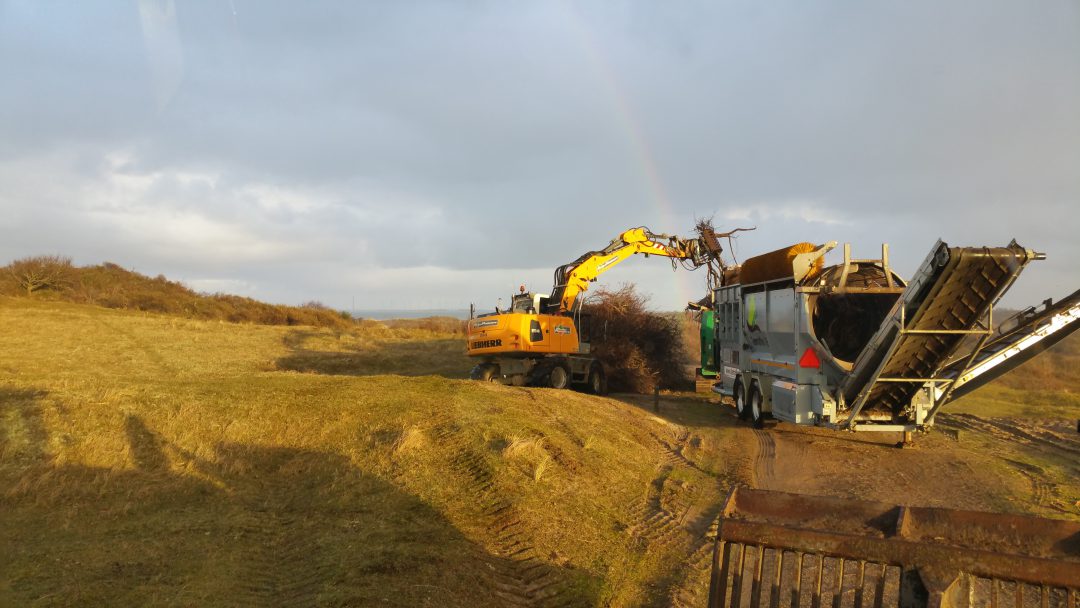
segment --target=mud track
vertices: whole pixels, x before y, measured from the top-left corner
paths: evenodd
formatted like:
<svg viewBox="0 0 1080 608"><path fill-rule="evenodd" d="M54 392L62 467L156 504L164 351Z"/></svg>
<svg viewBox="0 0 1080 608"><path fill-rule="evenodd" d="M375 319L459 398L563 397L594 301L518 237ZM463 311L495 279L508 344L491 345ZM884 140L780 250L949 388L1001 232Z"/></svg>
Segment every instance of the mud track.
<svg viewBox="0 0 1080 608"><path fill-rule="evenodd" d="M1019 420L1004 418L984 418L971 414L959 413L942 415L939 422L945 425L985 435L1013 446L1030 449L1038 455L1071 464L1064 465L1069 473L1080 478L1080 436L1067 422L1058 420ZM1070 514L1075 513L1075 509L1070 509L1070 500L1066 500L1060 487L1048 479L1048 473L1042 466L998 455L998 457L1027 479L1030 484L1034 504Z"/></svg>
<svg viewBox="0 0 1080 608"><path fill-rule="evenodd" d="M452 422L442 422L435 427L434 436L455 455L449 463L454 474L462 478L466 490L482 513L482 518L494 555L504 559L491 561L491 586L499 597L511 606L551 608L573 604L572 599L567 596L557 569L541 559L513 503L502 496L494 481L492 470L481 455L469 445L460 426Z"/></svg>

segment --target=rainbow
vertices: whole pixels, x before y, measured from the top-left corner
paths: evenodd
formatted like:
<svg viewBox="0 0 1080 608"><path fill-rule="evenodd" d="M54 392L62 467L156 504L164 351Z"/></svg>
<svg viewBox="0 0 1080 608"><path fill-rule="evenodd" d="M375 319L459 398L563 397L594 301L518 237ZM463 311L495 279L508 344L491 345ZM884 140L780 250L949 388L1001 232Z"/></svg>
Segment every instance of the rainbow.
<svg viewBox="0 0 1080 608"><path fill-rule="evenodd" d="M596 74L605 94L611 101L615 110L614 115L636 161L650 198L655 206L662 222L657 231L663 233L673 230L683 224L678 219L656 162L630 100L616 73L602 51L596 37L585 20L577 11L571 2L560 2L571 28L576 35L586 56L588 64ZM690 275L684 272L674 272L672 280L672 285L683 301L697 301L703 294L704 283L691 288L691 279L701 275Z"/></svg>

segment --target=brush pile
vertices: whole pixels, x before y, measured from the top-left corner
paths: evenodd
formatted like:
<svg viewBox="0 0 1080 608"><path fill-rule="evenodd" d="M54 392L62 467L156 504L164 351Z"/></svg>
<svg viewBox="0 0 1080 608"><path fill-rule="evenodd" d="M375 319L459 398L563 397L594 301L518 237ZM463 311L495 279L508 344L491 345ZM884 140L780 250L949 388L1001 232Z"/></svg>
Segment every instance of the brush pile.
<svg viewBox="0 0 1080 608"><path fill-rule="evenodd" d="M615 392L651 393L655 388L680 388L688 382L683 364L684 356L682 334L678 315L659 313L646 310L647 297L638 293L630 283L615 290L599 289L584 304L584 313L592 315L592 354L604 365L607 375L609 390Z"/></svg>

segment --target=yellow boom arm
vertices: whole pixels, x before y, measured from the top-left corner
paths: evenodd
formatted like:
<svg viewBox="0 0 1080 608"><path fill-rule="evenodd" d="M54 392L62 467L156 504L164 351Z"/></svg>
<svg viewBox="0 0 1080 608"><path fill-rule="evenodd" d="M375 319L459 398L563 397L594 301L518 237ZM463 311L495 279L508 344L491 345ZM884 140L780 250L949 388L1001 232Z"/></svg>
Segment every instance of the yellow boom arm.
<svg viewBox="0 0 1080 608"><path fill-rule="evenodd" d="M688 260L695 268L706 264L720 253L719 243L705 237L697 239L683 239L666 235L656 235L643 228L634 228L624 232L603 250L586 253L573 262L557 269L555 276L556 283L551 299L553 311L563 313L571 311L580 293L588 290L588 283L634 254L658 255L681 260Z"/></svg>

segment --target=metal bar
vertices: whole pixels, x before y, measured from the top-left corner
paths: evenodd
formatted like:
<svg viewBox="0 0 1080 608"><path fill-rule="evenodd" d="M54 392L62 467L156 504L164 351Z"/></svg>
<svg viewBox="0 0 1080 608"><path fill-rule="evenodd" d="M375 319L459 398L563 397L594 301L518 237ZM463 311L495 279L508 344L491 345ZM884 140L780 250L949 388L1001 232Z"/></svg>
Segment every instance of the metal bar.
<svg viewBox="0 0 1080 608"><path fill-rule="evenodd" d="M883 608L884 597L884 593L888 570L887 564L881 562L881 572L875 588L875 593L874 604L875 608Z"/></svg>
<svg viewBox="0 0 1080 608"><path fill-rule="evenodd" d="M750 605L753 608L757 608L760 604L761 582L764 559L764 545L758 545L756 549L756 561L751 590Z"/></svg>
<svg viewBox="0 0 1080 608"><path fill-rule="evenodd" d="M776 549L776 570L772 585L770 592L770 608L779 608L780 587L782 582L782 575L784 560L784 549Z"/></svg>
<svg viewBox="0 0 1080 608"><path fill-rule="evenodd" d="M930 334L934 335L939 334L968 334L991 335L994 331L985 329L967 330L913 330L905 329L900 332L902 334Z"/></svg>
<svg viewBox="0 0 1080 608"><path fill-rule="evenodd" d="M936 415L940 408L948 402L957 384L954 382L949 384L945 391L940 398L936 399L933 405L926 415L924 419L928 424L932 424ZM971 369L978 355L989 338L992 332L987 332L978 341L964 365L961 372L957 374L957 378L961 377ZM991 305L988 315L988 323L992 328L993 309L993 305Z"/></svg>
<svg viewBox="0 0 1080 608"><path fill-rule="evenodd" d="M732 593L730 605L734 608L739 608L741 605L741 597L742 575L745 563L747 548L747 544L740 544L740 555L737 568L732 579Z"/></svg>
<svg viewBox="0 0 1080 608"><path fill-rule="evenodd" d="M824 568L824 563L825 555L818 553L818 569L815 586L812 598L811 608L820 608L821 591Z"/></svg>
<svg viewBox="0 0 1080 608"><path fill-rule="evenodd" d="M807 286L798 288L801 293L842 293L875 294L901 294L906 289L903 287L856 287L840 292L834 286L818 287L811 287Z"/></svg>
<svg viewBox="0 0 1080 608"><path fill-rule="evenodd" d="M804 557L804 553L800 551L797 554L798 558L796 563L795 578L791 595L791 608L799 608L801 599L802 572Z"/></svg>
<svg viewBox="0 0 1080 608"><path fill-rule="evenodd" d="M935 383L949 384L955 382L955 379L941 378L901 378L887 377L885 378L878 378L875 382L901 382L924 383Z"/></svg>
<svg viewBox="0 0 1080 608"><path fill-rule="evenodd" d="M865 560L859 560L858 579L858 586L855 593L854 602L854 608L862 608L863 604L863 599L865 579Z"/></svg>
<svg viewBox="0 0 1080 608"><path fill-rule="evenodd" d="M882 267L884 271L886 279L887 287L892 288L894 287L894 283L889 263L889 248L888 243L882 243L882 260L881 258Z"/></svg>
<svg viewBox="0 0 1080 608"><path fill-rule="evenodd" d="M851 266L851 255L850 257L851 250L850 243L844 243L843 253L844 255L844 267L839 278L837 291L842 293L842 292L846 291L847 281Z"/></svg>
<svg viewBox="0 0 1080 608"><path fill-rule="evenodd" d="M1023 583L1019 581L1016 581L1015 598L1015 608L1023 608Z"/></svg>
<svg viewBox="0 0 1080 608"><path fill-rule="evenodd" d="M832 608L840 608L842 596L844 568L844 558L839 558L839 562L837 570L835 587L832 605Z"/></svg>
<svg viewBox="0 0 1080 608"><path fill-rule="evenodd" d="M873 421L861 421L858 425L854 426L852 430L856 432L909 432L919 430L919 425L914 424L904 425L880 424Z"/></svg>
<svg viewBox="0 0 1080 608"><path fill-rule="evenodd" d="M996 578L991 579L990 592L990 604L991 608L998 608L998 598L999 594L1000 580Z"/></svg>
<svg viewBox="0 0 1080 608"><path fill-rule="evenodd" d="M725 608L731 551L731 544L719 539L714 550L712 574L710 578L710 598L714 600L709 608Z"/></svg>
<svg viewBox="0 0 1080 608"><path fill-rule="evenodd" d="M1040 600L1041 608L1048 608L1049 600L1049 590L1046 585L1042 585L1040 592Z"/></svg>

